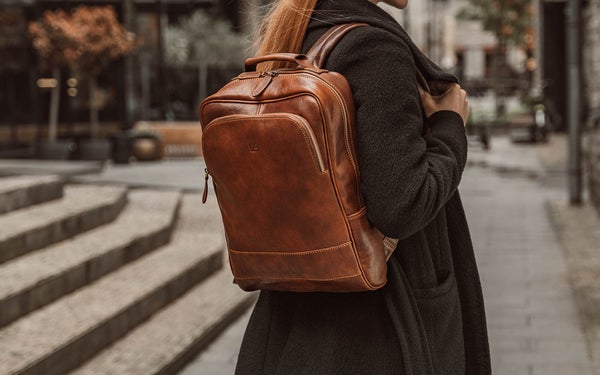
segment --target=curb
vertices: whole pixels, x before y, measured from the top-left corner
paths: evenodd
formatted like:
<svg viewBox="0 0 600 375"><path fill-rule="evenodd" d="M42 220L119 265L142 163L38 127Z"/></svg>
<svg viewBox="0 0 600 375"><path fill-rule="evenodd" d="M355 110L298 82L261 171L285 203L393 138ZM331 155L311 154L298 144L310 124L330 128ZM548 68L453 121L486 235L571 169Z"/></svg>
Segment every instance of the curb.
<svg viewBox="0 0 600 375"><path fill-rule="evenodd" d="M597 248L600 238L600 219L594 208L588 204L577 207L570 206L563 202L547 201L546 206L547 215L557 234L567 261L568 277L577 306L583 331L588 345L588 353L594 366L594 373L600 375L600 316L598 312L600 308L600 253Z"/></svg>

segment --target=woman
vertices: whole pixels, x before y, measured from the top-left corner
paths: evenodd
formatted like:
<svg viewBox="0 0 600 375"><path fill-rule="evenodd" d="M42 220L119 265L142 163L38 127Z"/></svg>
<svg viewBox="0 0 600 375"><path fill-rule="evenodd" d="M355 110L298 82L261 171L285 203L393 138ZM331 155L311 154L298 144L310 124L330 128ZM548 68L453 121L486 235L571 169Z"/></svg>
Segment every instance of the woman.
<svg viewBox="0 0 600 375"><path fill-rule="evenodd" d="M278 0L273 6L262 26L258 55L276 52L306 52L317 39L334 24L364 22L371 26L354 29L342 39L329 56L325 68L342 73L351 85L356 108L358 135L357 143L362 192L365 196L369 220L387 236L401 239L388 265L388 284L379 291L343 294L270 292L262 291L247 328L238 360L236 375L351 374L410 374L414 375L453 374L483 375L491 373L485 316L480 284L468 228L457 189L466 161L467 147L464 125L469 112L465 93L456 83L456 78L444 72L419 51L401 26L372 0ZM447 90L442 96L431 96L418 88L416 76L418 70L435 86L444 81ZM408 0L382 0L390 5L404 9Z"/></svg>

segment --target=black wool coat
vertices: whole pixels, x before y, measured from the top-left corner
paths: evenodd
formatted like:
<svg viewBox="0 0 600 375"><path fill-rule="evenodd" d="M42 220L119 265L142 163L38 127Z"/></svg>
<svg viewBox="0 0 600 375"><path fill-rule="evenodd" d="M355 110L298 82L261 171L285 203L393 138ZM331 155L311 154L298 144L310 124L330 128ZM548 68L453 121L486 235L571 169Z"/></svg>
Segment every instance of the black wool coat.
<svg viewBox="0 0 600 375"><path fill-rule="evenodd" d="M401 239L394 254L388 263L388 284L378 291L346 294L273 292L262 291L245 333L236 369L236 375L350 375L354 374L399 375L485 375L491 373L485 314L479 278L466 218L457 189L466 162L467 146L464 127L458 114L448 111L438 112L427 120L432 129L423 136L423 116L415 78L418 67L429 80L457 81L454 77L442 71L417 48L400 25L384 11L366 0L321 0L315 9L305 40L304 52L333 24L365 21L372 26L352 30L333 50L324 67L344 74L351 87L356 105L358 136L358 160L361 173L361 188L366 200L368 217L385 235Z"/></svg>

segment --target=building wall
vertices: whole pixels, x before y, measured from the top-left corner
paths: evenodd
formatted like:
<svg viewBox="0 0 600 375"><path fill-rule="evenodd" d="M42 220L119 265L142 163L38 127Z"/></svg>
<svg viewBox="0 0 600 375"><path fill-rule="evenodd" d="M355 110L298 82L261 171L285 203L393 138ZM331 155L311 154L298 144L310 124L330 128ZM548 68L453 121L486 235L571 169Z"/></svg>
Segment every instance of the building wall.
<svg viewBox="0 0 600 375"><path fill-rule="evenodd" d="M19 126L39 125L41 136L48 118L50 89L38 85L38 79L51 78L51 70L39 64L26 33L28 22L37 20L45 10L70 9L79 5L112 5L122 22L124 15L124 0L76 0L46 1L15 0L0 6L0 63L0 105L5 104L0 113L0 128L11 128L12 132L0 131L0 148L28 141L19 139ZM181 113L182 119L196 118L197 112L194 91L198 88L193 83L199 74L191 72L179 79L159 63L159 24L173 24L198 9L207 10L210 14L229 18L236 27L241 27L241 0L227 0L227 8L223 1L199 0L164 0L162 14L160 18L158 1L134 0L134 23L129 28L135 33L142 36L142 44L133 57L135 68L130 76L134 101L134 118L141 120L165 119L167 102L172 101L171 112ZM61 96L58 122L69 125L66 129L77 129L75 125L89 120L89 104L85 77L77 77L75 73L64 67L62 73L63 79L59 84ZM100 120L104 122L125 123L126 114L123 60L119 59L110 65L100 76L99 85L100 96L105 100L100 112ZM76 90L70 90L66 81L71 78L77 79ZM214 80L221 85L229 79ZM186 107L176 112L182 101ZM72 136L68 130L65 137Z"/></svg>
<svg viewBox="0 0 600 375"><path fill-rule="evenodd" d="M585 88L588 101L589 108L600 108L600 82L597 78L600 73L600 0L591 0L588 8L584 10L584 17L586 28L584 35L584 74L588 77L595 77L596 79L587 79L583 81L587 84Z"/></svg>
<svg viewBox="0 0 600 375"><path fill-rule="evenodd" d="M417 46L436 62L451 71L458 62L456 51L463 52L463 72L466 78L478 79L484 77L486 73L486 60L485 51L496 45L495 37L490 33L483 30L480 23L455 20L455 15L464 7L468 6L468 0L425 0L423 1L411 1L406 9L400 10L380 2L380 6L394 17L407 31ZM241 25L244 32L252 39L262 13L270 0L247 0L242 2L241 11L244 15Z"/></svg>
<svg viewBox="0 0 600 375"><path fill-rule="evenodd" d="M495 37L490 33L483 30L482 25L478 22L460 20L456 19L456 14L464 7L469 5L468 0L428 0L410 2L408 8L402 11L382 4L383 8L394 16L408 31L416 45L438 64L451 71L458 62L457 53L462 53L462 69L463 78L470 79L478 79L485 78L486 72L486 49L488 51L496 45Z"/></svg>
<svg viewBox="0 0 600 375"><path fill-rule="evenodd" d="M584 86L587 110L588 108L586 122L589 130L587 161L589 172L589 180L590 196L600 212L600 81L596 78L600 76L600 0L590 0L589 6L584 11L583 17L585 21L583 59Z"/></svg>

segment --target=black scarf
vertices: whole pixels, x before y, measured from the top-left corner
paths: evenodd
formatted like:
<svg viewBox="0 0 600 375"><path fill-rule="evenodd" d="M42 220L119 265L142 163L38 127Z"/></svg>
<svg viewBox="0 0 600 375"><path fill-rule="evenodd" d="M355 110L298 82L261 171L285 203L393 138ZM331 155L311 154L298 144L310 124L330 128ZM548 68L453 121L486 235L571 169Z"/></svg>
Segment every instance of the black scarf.
<svg viewBox="0 0 600 375"><path fill-rule="evenodd" d="M422 71L427 80L437 80L455 82L459 80L453 75L445 71L432 61L417 47L403 27L389 14L381 8L367 0L319 0L313 13L311 21L308 28L308 31L319 28L329 28L333 25L347 23L367 23L371 25L388 31L393 34L398 36L404 40L409 47L413 55L418 68ZM306 40L309 45L315 42L314 40Z"/></svg>

